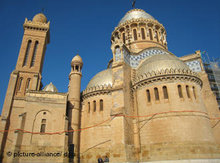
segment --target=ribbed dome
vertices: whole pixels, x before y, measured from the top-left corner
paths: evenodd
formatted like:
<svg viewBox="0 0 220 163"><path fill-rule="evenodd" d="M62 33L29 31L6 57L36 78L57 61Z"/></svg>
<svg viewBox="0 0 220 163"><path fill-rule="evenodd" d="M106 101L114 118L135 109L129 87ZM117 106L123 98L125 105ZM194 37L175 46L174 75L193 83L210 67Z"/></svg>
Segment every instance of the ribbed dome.
<svg viewBox="0 0 220 163"><path fill-rule="evenodd" d="M133 9L129 11L128 11L124 17L123 17L119 23L119 25L122 23L124 23L129 20L141 18L148 19L154 19L155 21L154 17L153 17L149 14L144 11L145 10L139 9Z"/></svg>
<svg viewBox="0 0 220 163"><path fill-rule="evenodd" d="M71 65L75 65L73 64L77 63L82 65L83 63L82 58L77 54L78 55L74 56L71 62Z"/></svg>
<svg viewBox="0 0 220 163"><path fill-rule="evenodd" d="M182 61L175 56L170 54L165 54L161 55L157 54L159 55L154 55L142 62L140 66L138 67L137 72L137 76L141 75L145 73L147 74L148 72L150 73L154 71L155 72L168 69L170 70L171 68L174 69L179 69L184 70L182 69L189 70L190 70L188 66Z"/></svg>
<svg viewBox="0 0 220 163"><path fill-rule="evenodd" d="M51 83L45 86L43 90L43 91L50 92L55 92L55 93L59 91L57 89L52 83L51 81Z"/></svg>
<svg viewBox="0 0 220 163"><path fill-rule="evenodd" d="M112 85L112 71L111 69L107 69L105 70L100 72L93 77L90 81L87 86L87 88L90 88L96 86Z"/></svg>
<svg viewBox="0 0 220 163"><path fill-rule="evenodd" d="M72 62L82 62L82 58L77 54L74 58L73 56Z"/></svg>
<svg viewBox="0 0 220 163"><path fill-rule="evenodd" d="M42 13L40 13L34 16L32 21L34 22L47 23L47 19L45 15Z"/></svg>

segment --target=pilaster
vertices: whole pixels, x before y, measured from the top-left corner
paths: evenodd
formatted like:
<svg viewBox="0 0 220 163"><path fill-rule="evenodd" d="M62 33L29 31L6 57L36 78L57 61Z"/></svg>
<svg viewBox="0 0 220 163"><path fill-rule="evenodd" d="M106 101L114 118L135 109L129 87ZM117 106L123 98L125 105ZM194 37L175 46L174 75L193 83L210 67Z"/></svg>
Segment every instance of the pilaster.
<svg viewBox="0 0 220 163"><path fill-rule="evenodd" d="M110 123L111 127L111 142L112 156L111 161L114 162L121 162L134 161L135 159L133 153L134 146L133 143L133 124L131 119L124 116L125 115L131 115L133 114L131 92L130 92L131 70L131 68L123 61L121 60L117 62L113 62L112 70L113 76L112 106L111 115L113 119Z"/></svg>

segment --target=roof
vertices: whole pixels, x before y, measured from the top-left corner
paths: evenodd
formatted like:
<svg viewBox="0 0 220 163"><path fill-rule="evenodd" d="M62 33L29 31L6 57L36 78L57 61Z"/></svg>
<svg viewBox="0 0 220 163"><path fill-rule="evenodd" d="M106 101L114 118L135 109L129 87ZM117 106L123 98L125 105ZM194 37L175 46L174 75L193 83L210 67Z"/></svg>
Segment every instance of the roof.
<svg viewBox="0 0 220 163"><path fill-rule="evenodd" d="M112 87L112 71L111 69L107 69L105 70L104 70L96 74L90 81L87 86L87 88L90 88L96 86L102 86L107 85L105 86L111 85Z"/></svg>
<svg viewBox="0 0 220 163"><path fill-rule="evenodd" d="M47 23L47 19L45 15L42 13L38 13L40 14L37 14L34 16L32 21L34 22Z"/></svg>
<svg viewBox="0 0 220 163"><path fill-rule="evenodd" d="M48 92L53 92L57 93L58 91L56 87L52 84L52 81L51 83L45 86L43 90L43 91Z"/></svg>
<svg viewBox="0 0 220 163"><path fill-rule="evenodd" d="M182 61L177 57L173 55L169 54L166 54L162 55L158 54L147 58L142 63L137 69L137 76L149 73L156 72L160 72L158 71L169 69L167 70L174 69L189 70L189 67Z"/></svg>
<svg viewBox="0 0 220 163"><path fill-rule="evenodd" d="M147 19L151 19L155 20L154 17L144 11L145 10L139 9L133 9L129 11L128 11L122 19L120 20L119 25L126 22L127 21L134 19L142 18Z"/></svg>

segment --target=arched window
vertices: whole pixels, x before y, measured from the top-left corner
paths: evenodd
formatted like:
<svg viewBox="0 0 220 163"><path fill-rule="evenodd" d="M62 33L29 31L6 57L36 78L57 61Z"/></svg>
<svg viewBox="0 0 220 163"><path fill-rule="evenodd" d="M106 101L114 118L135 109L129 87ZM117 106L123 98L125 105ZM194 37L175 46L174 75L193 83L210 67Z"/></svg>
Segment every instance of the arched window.
<svg viewBox="0 0 220 163"><path fill-rule="evenodd" d="M121 51L119 46L117 45L115 48L115 61L121 60Z"/></svg>
<svg viewBox="0 0 220 163"><path fill-rule="evenodd" d="M194 98L196 99L196 90L194 86L192 87L193 89Z"/></svg>
<svg viewBox="0 0 220 163"><path fill-rule="evenodd" d="M181 85L178 85L178 93L180 98L183 98L182 90Z"/></svg>
<svg viewBox="0 0 220 163"><path fill-rule="evenodd" d="M96 101L93 101L93 109L95 113L96 111Z"/></svg>
<svg viewBox="0 0 220 163"><path fill-rule="evenodd" d="M121 47L117 46L115 48L115 53L116 55L120 55L121 51L120 52L120 48Z"/></svg>
<svg viewBox="0 0 220 163"><path fill-rule="evenodd" d="M167 87L165 86L163 86L163 91L164 99L168 99L168 94Z"/></svg>
<svg viewBox="0 0 220 163"><path fill-rule="evenodd" d="M41 124L40 133L45 133L46 127L46 119L42 119Z"/></svg>
<svg viewBox="0 0 220 163"><path fill-rule="evenodd" d="M159 100L159 95L158 88L154 88L155 100Z"/></svg>
<svg viewBox="0 0 220 163"><path fill-rule="evenodd" d="M88 102L88 113L90 113L90 102Z"/></svg>
<svg viewBox="0 0 220 163"><path fill-rule="evenodd" d="M159 38L158 31L156 31L156 36L157 42L159 42Z"/></svg>
<svg viewBox="0 0 220 163"><path fill-rule="evenodd" d="M113 43L115 40L113 36L112 39Z"/></svg>
<svg viewBox="0 0 220 163"><path fill-rule="evenodd" d="M26 90L29 90L30 82L30 80L32 79L28 78L26 84Z"/></svg>
<svg viewBox="0 0 220 163"><path fill-rule="evenodd" d="M190 98L189 86L187 84L186 87L187 97Z"/></svg>
<svg viewBox="0 0 220 163"><path fill-rule="evenodd" d="M145 35L145 31L144 28L141 28L142 39L145 40L146 39Z"/></svg>
<svg viewBox="0 0 220 163"><path fill-rule="evenodd" d="M100 103L100 111L103 111L103 100L101 98Z"/></svg>
<svg viewBox="0 0 220 163"><path fill-rule="evenodd" d="M27 64L27 62L30 50L31 44L32 41L30 39L27 44L27 46L24 59L23 66L26 66Z"/></svg>
<svg viewBox="0 0 220 163"><path fill-rule="evenodd" d="M23 78L21 78L23 77L19 78L17 90L20 91L21 89Z"/></svg>
<svg viewBox="0 0 220 163"><path fill-rule="evenodd" d="M119 35L117 31L115 34L115 37L119 39Z"/></svg>
<svg viewBox="0 0 220 163"><path fill-rule="evenodd" d="M135 29L133 29L133 34L134 40L137 40L137 30Z"/></svg>
<svg viewBox="0 0 220 163"><path fill-rule="evenodd" d="M149 29L150 40L153 40L153 36L152 31L153 30Z"/></svg>
<svg viewBox="0 0 220 163"><path fill-rule="evenodd" d="M79 66L77 64L75 67L76 71L79 71Z"/></svg>
<svg viewBox="0 0 220 163"><path fill-rule="evenodd" d="M151 102L151 100L150 91L148 90L146 91L147 95L147 101L150 102Z"/></svg>
<svg viewBox="0 0 220 163"><path fill-rule="evenodd" d="M123 42L125 45L125 33L123 31L122 36Z"/></svg>
<svg viewBox="0 0 220 163"><path fill-rule="evenodd" d="M39 44L37 40L35 43L34 50L31 62L31 67L33 67L36 59L36 56L38 45Z"/></svg>

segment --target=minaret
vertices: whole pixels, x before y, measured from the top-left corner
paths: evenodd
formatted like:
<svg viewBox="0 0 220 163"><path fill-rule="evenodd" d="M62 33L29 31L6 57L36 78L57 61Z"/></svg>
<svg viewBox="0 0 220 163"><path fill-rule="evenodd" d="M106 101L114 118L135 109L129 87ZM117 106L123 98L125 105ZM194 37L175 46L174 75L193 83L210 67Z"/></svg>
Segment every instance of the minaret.
<svg viewBox="0 0 220 163"><path fill-rule="evenodd" d="M16 96L24 96L25 92L27 89L32 90L39 90L40 88L41 76L46 46L49 42L50 38L49 33L49 26L50 22L47 22L47 19L44 14L40 13L36 15L35 15L32 21L25 19L24 28L24 35L19 55L16 67L16 70L20 71L18 86L17 84Z"/></svg>
<svg viewBox="0 0 220 163"><path fill-rule="evenodd" d="M39 90L41 85L41 76L43 64L44 57L46 49L46 45L50 42L50 35L49 28L50 22L47 22L47 19L45 15L41 13L34 16L33 20L29 20L26 18L23 25L24 29L24 33L18 58L15 70L11 74L5 99L2 115L6 118L8 117L9 111L11 107L13 97L24 98L26 90Z"/></svg>
<svg viewBox="0 0 220 163"><path fill-rule="evenodd" d="M44 57L46 49L46 45L50 42L50 35L49 28L50 22L48 22L44 14L40 13L36 15L32 20L25 19L25 21L23 25L24 29L24 33L18 58L15 70L11 74L6 94L1 116L2 122L2 126L4 126L4 130L8 130L10 127L11 116L13 109L18 109L13 107L14 101L24 100L25 94L27 90L40 90L41 82L41 76L43 64ZM1 147L0 158L0 162L2 161L4 150L6 144L6 140L8 136L7 131L0 137Z"/></svg>
<svg viewBox="0 0 220 163"><path fill-rule="evenodd" d="M82 72L81 72L83 64L82 59L79 55L77 55L72 59L71 64L71 71L69 77L69 83L68 106L69 127L69 130L77 130L79 129L80 115L80 96L81 82ZM74 131L73 134L69 134L69 147L74 146L74 152L75 156L74 159L74 163L76 163L78 162L79 154L79 133L78 131ZM71 148L69 153L73 152Z"/></svg>

